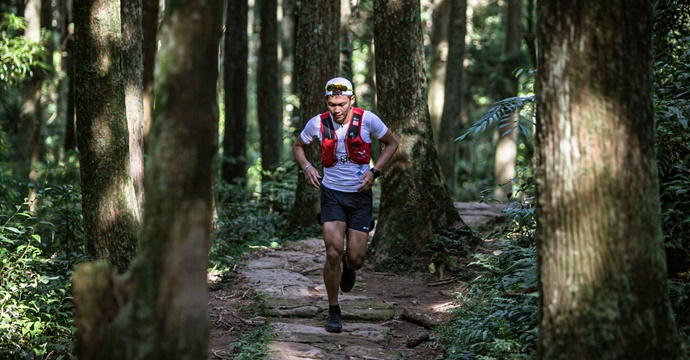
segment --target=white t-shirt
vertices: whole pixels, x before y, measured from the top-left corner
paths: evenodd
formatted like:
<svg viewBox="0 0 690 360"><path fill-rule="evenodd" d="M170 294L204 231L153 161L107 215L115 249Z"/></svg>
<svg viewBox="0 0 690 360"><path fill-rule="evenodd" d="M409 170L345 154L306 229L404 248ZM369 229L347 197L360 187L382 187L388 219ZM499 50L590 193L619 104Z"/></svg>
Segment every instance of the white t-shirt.
<svg viewBox="0 0 690 360"><path fill-rule="evenodd" d="M322 181L322 185L334 190L345 192L356 192L361 183L360 177L370 169L370 164L357 164L347 160L347 154L345 142L347 130L350 124L340 125L333 121L334 128L336 132L338 141L336 151L336 156L338 163L332 167L324 168L324 172ZM362 123L360 129L360 133L363 140L368 143L372 143L372 136L378 139L382 138L387 132L388 128L377 115L365 109L361 119ZM310 119L306 125L300 136L304 143L310 144L315 137L321 142L321 119L320 114Z"/></svg>

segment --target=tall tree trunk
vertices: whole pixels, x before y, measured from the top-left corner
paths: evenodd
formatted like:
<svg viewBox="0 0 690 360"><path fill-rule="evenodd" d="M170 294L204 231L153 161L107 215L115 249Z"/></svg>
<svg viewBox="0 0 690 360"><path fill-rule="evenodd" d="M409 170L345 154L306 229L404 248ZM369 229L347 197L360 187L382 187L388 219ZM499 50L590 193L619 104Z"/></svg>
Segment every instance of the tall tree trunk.
<svg viewBox="0 0 690 360"><path fill-rule="evenodd" d="M41 103L42 85L42 77L36 67L32 75L23 83L22 97L18 130L14 148L18 150L15 156L21 176L26 176L30 185L28 191L28 200L31 210L36 210L38 172L36 168L40 154L40 135L42 119L42 107ZM28 42L41 43L41 32L42 0L28 0L24 10L24 15L27 25L24 35Z"/></svg>
<svg viewBox="0 0 690 360"><path fill-rule="evenodd" d="M280 163L283 146L282 141L283 132L282 115L282 102L280 74L277 50L278 46L277 0L260 0L260 37L259 60L257 72L257 105L260 134L261 161L263 173L262 182L272 179L267 174L275 171Z"/></svg>
<svg viewBox="0 0 690 360"><path fill-rule="evenodd" d="M226 27L224 43L224 63L223 80L225 91L225 127L223 140L224 158L222 164L222 178L227 182L244 186L247 182L247 151L246 147L247 129L248 41L247 27L248 23L248 13L249 9L247 0L237 0L228 2L226 17Z"/></svg>
<svg viewBox="0 0 690 360"><path fill-rule="evenodd" d="M300 129L304 127L311 117L326 110L324 98L324 85L328 80L336 75L339 61L339 44L338 40L340 0L303 0L300 4L299 20L297 34L295 63L298 95L300 99ZM307 226L316 225L316 215L319 211L320 205L320 193L305 182L304 177L300 172L298 179L290 223L294 228ZM307 159L321 172L320 150L318 146L313 145L307 148ZM311 51L318 48L320 51Z"/></svg>
<svg viewBox="0 0 690 360"><path fill-rule="evenodd" d="M464 226L446 189L433 140L426 96L422 34L419 0L388 1L384 0L374 0L374 40L376 44L376 64L378 84L378 110L381 117L398 139L400 147L384 171L378 223L373 242L377 257L405 255L409 256L418 255L432 238L432 234L447 230L459 229Z"/></svg>
<svg viewBox="0 0 690 360"><path fill-rule="evenodd" d="M431 52L429 70L429 86L428 94L430 118L435 145L440 143L439 135L443 132L441 124L446 92L445 88L446 82L446 72L448 68L449 54L449 30L451 18L450 12L451 0L440 0L435 3L432 15L431 46Z"/></svg>
<svg viewBox="0 0 690 360"><path fill-rule="evenodd" d="M508 200L512 192L513 182L516 173L517 141L518 130L514 129L517 125L519 115L517 111L512 113L506 123L501 123L497 130L498 141L496 147L494 162L494 179L496 187L493 194L495 199L502 201ZM517 80L513 75L514 68L519 64L516 60L519 56L522 37L522 0L508 0L506 12L506 34L505 51L506 61L503 65L504 71L503 75L508 81L509 86L500 93L501 98L505 98L517 96L518 86Z"/></svg>
<svg viewBox="0 0 690 360"><path fill-rule="evenodd" d="M339 31L340 41L340 66L338 75L344 77L353 81L353 52L352 42L353 38L351 28L350 29L352 13L350 0L341 0L340 11L340 27Z"/></svg>
<svg viewBox="0 0 690 360"><path fill-rule="evenodd" d="M140 219L144 197L144 145L143 136L144 116L143 93L143 52L142 15L142 0L121 0L122 34L122 61L125 92L125 101L127 120L129 132L129 146L130 168L136 199L137 214Z"/></svg>
<svg viewBox="0 0 690 360"><path fill-rule="evenodd" d="M61 38L65 48L65 54L63 59L66 75L63 81L66 82L65 88L66 108L64 150L77 150L77 145L76 123L75 108L75 84L74 61L74 32L73 28L69 26L72 22L72 7L68 5L70 0L61 0L62 26Z"/></svg>
<svg viewBox="0 0 690 360"><path fill-rule="evenodd" d="M297 13L298 9L297 4L297 0L282 0L282 7L283 15L281 23L281 69L284 91L288 94L293 95L295 90L294 73L294 52L297 27Z"/></svg>
<svg viewBox="0 0 690 360"><path fill-rule="evenodd" d="M157 58L156 105L146 171L146 196L142 242L125 284L120 283L103 263L84 263L75 272L73 283L77 332L79 339L78 354L81 359L207 359L208 336L208 291L206 281L212 217L212 167L217 145L218 123L217 83L218 77L218 54L224 8L223 1L168 1L161 31L161 47Z"/></svg>
<svg viewBox="0 0 690 360"><path fill-rule="evenodd" d="M74 4L74 15L76 43L75 47L76 97L76 108L82 191L82 203L87 252L94 258L107 259L121 271L127 269L134 254L140 231L138 211L130 170L129 153L129 136L125 106L125 92L121 61L122 52L120 16L120 1L102 0L76 0Z"/></svg>
<svg viewBox="0 0 690 360"><path fill-rule="evenodd" d="M456 167L458 147L454 139L459 134L462 121L462 108L464 93L464 83L463 76L464 70L467 0L450 0L450 17L448 33L448 56L445 80L445 92L441 122L441 130L438 136L438 150L441 167L445 178L449 193L453 198L457 183Z"/></svg>
<svg viewBox="0 0 690 360"><path fill-rule="evenodd" d="M655 151L651 41L653 11L651 3L645 0L607 2L606 1L544 1L538 7L538 28L539 50L536 85L537 107L536 158L538 245L540 282L539 359L685 359L675 327L666 287L666 268L662 238Z"/></svg>
<svg viewBox="0 0 690 360"><path fill-rule="evenodd" d="M143 60L142 85L143 89L143 130L144 153L146 153L147 144L153 115L154 93L153 95L154 83L154 77L155 59L157 48L157 34L159 22L159 1L153 1L147 0L142 2L142 28L143 46L142 44Z"/></svg>

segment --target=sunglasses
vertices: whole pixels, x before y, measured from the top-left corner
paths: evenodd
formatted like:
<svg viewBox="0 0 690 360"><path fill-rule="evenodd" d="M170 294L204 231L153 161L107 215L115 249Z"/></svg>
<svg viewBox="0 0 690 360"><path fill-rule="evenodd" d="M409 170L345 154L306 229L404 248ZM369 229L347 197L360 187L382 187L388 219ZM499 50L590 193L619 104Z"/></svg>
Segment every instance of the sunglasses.
<svg viewBox="0 0 690 360"><path fill-rule="evenodd" d="M347 85L339 84L330 84L325 87L326 91L337 92L344 92L352 90Z"/></svg>

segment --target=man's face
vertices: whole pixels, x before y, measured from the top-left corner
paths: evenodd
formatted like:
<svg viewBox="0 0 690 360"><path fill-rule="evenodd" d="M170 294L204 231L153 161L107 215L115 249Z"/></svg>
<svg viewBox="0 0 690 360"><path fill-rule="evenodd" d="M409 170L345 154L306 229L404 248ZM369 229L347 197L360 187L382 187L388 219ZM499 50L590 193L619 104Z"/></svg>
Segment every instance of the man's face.
<svg viewBox="0 0 690 360"><path fill-rule="evenodd" d="M348 118L349 113L352 106L354 102L354 96L340 95L335 95L331 96L326 96L326 104L330 113L331 113L335 122L339 124L343 124Z"/></svg>

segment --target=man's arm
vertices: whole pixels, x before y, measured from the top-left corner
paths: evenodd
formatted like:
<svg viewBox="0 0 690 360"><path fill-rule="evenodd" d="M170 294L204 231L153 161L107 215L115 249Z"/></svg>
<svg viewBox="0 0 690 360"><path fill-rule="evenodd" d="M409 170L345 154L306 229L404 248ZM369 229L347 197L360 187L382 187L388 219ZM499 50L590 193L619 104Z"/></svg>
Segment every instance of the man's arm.
<svg viewBox="0 0 690 360"><path fill-rule="evenodd" d="M399 144L396 137L392 133L389 129L386 133L379 141L384 147L379 156L374 167L379 170L386 166L386 165L392 157L395 152L397 151Z"/></svg>
<svg viewBox="0 0 690 360"><path fill-rule="evenodd" d="M379 141L384 147L379 156L374 166L374 169L381 170L389 161L397 150L399 145L397 139L389 129L386 133ZM373 172L369 171L361 176L362 183L358 189L360 192L369 190L373 186L375 179Z"/></svg>
<svg viewBox="0 0 690 360"><path fill-rule="evenodd" d="M320 186L320 182L321 176L312 164L307 160L304 148L309 145L305 143L299 135L293 144L292 149L293 156L301 170L305 175L305 179L309 185L318 189Z"/></svg>

